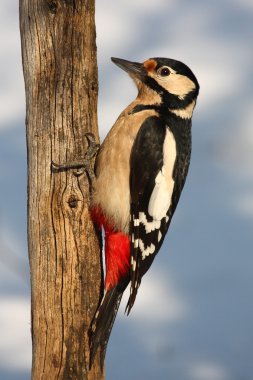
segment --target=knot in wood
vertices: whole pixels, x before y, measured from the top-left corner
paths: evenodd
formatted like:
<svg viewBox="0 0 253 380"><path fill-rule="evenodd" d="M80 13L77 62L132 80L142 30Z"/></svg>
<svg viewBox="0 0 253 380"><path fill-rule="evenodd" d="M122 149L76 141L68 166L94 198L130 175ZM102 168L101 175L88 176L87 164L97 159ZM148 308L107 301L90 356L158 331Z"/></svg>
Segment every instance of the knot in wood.
<svg viewBox="0 0 253 380"><path fill-rule="evenodd" d="M96 81L92 81L91 84L91 90L93 91L97 91L98 89L98 85Z"/></svg>
<svg viewBox="0 0 253 380"><path fill-rule="evenodd" d="M71 195L68 200L69 207L72 208L76 208L78 204L78 199L73 195Z"/></svg>
<svg viewBox="0 0 253 380"><path fill-rule="evenodd" d="M58 7L57 0L46 0L47 5L50 12L54 14L56 13Z"/></svg>

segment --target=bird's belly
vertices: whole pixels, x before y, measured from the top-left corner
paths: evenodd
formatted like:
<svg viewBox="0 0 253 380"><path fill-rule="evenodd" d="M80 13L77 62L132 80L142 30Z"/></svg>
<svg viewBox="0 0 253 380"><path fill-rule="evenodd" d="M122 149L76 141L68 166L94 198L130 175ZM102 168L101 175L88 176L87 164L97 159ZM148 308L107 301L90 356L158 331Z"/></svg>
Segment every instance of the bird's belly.
<svg viewBox="0 0 253 380"><path fill-rule="evenodd" d="M96 181L93 199L93 204L99 207L102 212L106 217L109 223L113 225L118 230L127 233L129 225L130 205L129 174L130 176L129 159L132 145L129 140L124 146L123 151L120 146L115 146L115 144L110 144L110 150L103 152L103 159L107 165L103 165L103 169L99 174Z"/></svg>

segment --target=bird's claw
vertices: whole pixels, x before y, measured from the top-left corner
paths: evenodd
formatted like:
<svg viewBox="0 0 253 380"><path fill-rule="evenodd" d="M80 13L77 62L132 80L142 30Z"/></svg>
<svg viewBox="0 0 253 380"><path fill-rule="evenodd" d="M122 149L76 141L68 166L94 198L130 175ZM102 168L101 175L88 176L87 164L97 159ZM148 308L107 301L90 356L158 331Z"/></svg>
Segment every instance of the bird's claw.
<svg viewBox="0 0 253 380"><path fill-rule="evenodd" d="M99 144L96 143L94 134L89 132L84 135L87 139L88 143L88 148L85 154L84 158L80 159L81 160L72 161L62 164L58 164L52 161L51 165L51 169L53 172L66 171L70 169L78 169L74 171L74 175L78 177L86 172L92 188L92 183L95 177L94 171L91 164L91 160L95 157L99 148Z"/></svg>

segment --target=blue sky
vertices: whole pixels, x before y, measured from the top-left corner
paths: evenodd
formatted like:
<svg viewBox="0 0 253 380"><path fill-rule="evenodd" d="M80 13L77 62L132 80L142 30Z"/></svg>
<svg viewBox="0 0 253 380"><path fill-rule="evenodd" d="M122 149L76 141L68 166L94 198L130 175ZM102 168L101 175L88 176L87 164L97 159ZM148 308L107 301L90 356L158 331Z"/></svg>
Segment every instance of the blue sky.
<svg viewBox="0 0 253 380"><path fill-rule="evenodd" d="M147 4L146 0L106 1L98 0L96 18L100 90L99 95L99 126L102 139L121 111L136 95L134 84L126 75L110 62L111 56L140 61L150 57L162 56L181 60L190 66L200 82L201 90L193 121L193 155L187 182L167 238L151 269L144 279L134 308L128 318L121 307L109 344L107 356L107 378L112 380L167 379L194 380L251 380L253 375L252 349L253 333L253 308L252 299L253 277L253 173L252 169L253 153L253 50L253 4L251 0L215 0L211 2L196 0L158 0ZM0 189L0 378L4 380L24 380L29 378L31 358L29 291L29 271L26 248L26 155L24 121L25 109L18 23L18 1L1 0L0 8Z"/></svg>

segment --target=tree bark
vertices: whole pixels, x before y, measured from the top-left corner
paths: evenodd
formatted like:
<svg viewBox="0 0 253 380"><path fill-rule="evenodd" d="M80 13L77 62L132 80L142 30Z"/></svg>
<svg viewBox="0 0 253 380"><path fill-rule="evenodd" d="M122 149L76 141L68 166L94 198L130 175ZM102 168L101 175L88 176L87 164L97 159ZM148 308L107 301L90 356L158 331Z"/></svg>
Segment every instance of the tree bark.
<svg viewBox="0 0 253 380"><path fill-rule="evenodd" d="M32 322L32 341L33 345L32 380L42 379L47 380L62 379L102 380L104 376L100 369L99 354L90 372L88 367L89 353L87 332L99 301L102 283L101 239L95 230L89 214L89 204L90 200L89 185L86 175L76 176L74 170L52 173L51 166L52 161L60 163L76 160L83 156L87 147L86 132L92 132L98 141L97 118L97 98L98 88L95 31L95 0L20 0L20 22L23 65L26 95L26 121L28 164L28 245L31 274Z"/></svg>

